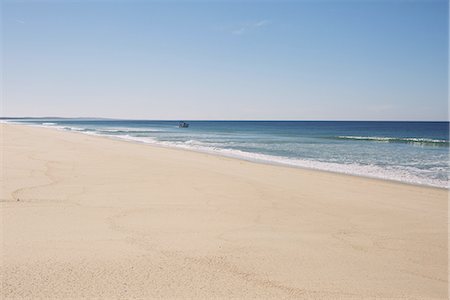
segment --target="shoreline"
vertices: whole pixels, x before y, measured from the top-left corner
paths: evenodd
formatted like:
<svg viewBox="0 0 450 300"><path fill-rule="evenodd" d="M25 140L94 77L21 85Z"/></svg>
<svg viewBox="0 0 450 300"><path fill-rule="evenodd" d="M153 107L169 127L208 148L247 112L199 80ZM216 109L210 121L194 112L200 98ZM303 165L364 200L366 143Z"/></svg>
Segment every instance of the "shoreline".
<svg viewBox="0 0 450 300"><path fill-rule="evenodd" d="M244 161L251 163L260 164L297 169L311 171L321 172L367 179L378 181L383 181L412 186L440 189L446 191L450 190L450 184L446 187L422 183L418 183L374 176L349 173L310 167L302 166L279 162L260 159L254 159L224 154L217 151L212 151L166 145L158 143L151 143L108 135L104 135L92 133L86 133L74 130L67 130L60 128L50 126L30 124L10 123L6 122L2 124L5 124L23 126L29 126L39 128L50 129L64 132L84 135L131 143L166 149L173 149L183 151L187 151L195 153L199 153Z"/></svg>
<svg viewBox="0 0 450 300"><path fill-rule="evenodd" d="M174 148L144 147L140 144L87 135L32 127L1 124L2 170L0 175L2 183L0 213L2 217L1 298L267 298L348 299L379 298L448 299L448 190L417 186L334 173L264 164Z"/></svg>

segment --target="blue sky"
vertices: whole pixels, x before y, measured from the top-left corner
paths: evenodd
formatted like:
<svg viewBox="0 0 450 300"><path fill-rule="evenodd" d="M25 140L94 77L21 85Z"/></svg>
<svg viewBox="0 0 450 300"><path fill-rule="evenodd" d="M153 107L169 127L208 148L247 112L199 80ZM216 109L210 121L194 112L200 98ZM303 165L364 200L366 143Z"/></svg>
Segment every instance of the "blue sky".
<svg viewBox="0 0 450 300"><path fill-rule="evenodd" d="M102 117L148 119L279 119L302 120L448 120L448 0L399 1L166 1L6 1L2 2L3 86L2 116L27 116Z"/></svg>

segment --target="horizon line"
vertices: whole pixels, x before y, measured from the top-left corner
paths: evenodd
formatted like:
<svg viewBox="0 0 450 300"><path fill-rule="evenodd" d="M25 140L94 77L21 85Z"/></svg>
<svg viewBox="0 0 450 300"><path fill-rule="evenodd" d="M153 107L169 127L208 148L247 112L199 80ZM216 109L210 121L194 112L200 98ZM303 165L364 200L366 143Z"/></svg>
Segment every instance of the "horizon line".
<svg viewBox="0 0 450 300"><path fill-rule="evenodd" d="M229 121L243 121L266 122L450 122L450 120L378 120L372 119L368 120L354 119L339 119L341 120L331 119L152 119L130 118L123 118L101 117L69 117L47 116L41 117L0 117L0 120L11 119L79 119L102 120L111 120L134 121L178 121L182 120L187 121L220 121L224 122Z"/></svg>

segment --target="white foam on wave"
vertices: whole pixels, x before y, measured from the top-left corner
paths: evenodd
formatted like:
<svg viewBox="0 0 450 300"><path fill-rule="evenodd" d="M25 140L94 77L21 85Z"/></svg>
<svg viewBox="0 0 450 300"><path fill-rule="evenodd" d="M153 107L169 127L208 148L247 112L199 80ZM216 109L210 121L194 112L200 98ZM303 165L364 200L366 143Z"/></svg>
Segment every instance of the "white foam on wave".
<svg viewBox="0 0 450 300"><path fill-rule="evenodd" d="M129 135L123 135L119 136L112 136L114 137L118 137L118 138L132 141L144 143L153 144L158 144L157 140L153 138L149 137L137 137Z"/></svg>
<svg viewBox="0 0 450 300"><path fill-rule="evenodd" d="M79 127L67 126L59 125L55 123L43 123L41 124L33 124L29 126L31 126L48 128L52 128L60 130L69 131L84 131L87 129Z"/></svg>
<svg viewBox="0 0 450 300"><path fill-rule="evenodd" d="M85 128L73 127L67 126L63 129L66 129L74 131L84 131L86 130Z"/></svg>
<svg viewBox="0 0 450 300"><path fill-rule="evenodd" d="M367 141L384 142L390 142L411 143L417 143L422 144L420 143L439 144L447 144L450 142L446 140L436 139L421 138L407 137L403 138L399 137L388 137L366 136L338 136L337 138L339 139Z"/></svg>
<svg viewBox="0 0 450 300"><path fill-rule="evenodd" d="M118 133L121 132L140 132L144 133L149 132L160 132L164 130L153 128L138 128L126 127L122 127L124 128L120 128L106 129L100 128L96 129L96 130L104 132Z"/></svg>
<svg viewBox="0 0 450 300"><path fill-rule="evenodd" d="M179 141L174 142L170 141L160 141L151 137L138 137L127 134L120 135L106 134L94 131L87 131L83 128L62 126L33 124L26 124L33 126L54 128L60 130L70 131L74 130L84 134L107 137L112 138L166 147L177 148L241 159L250 161L304 168L353 175L383 179L415 184L433 186L437 187L448 188L449 184L448 180L441 180L419 176L414 174L414 170L408 170L407 168L391 167L387 168L374 165L363 165L355 163L348 164L304 159L291 158L257 153L253 153L240 150L223 148L223 144L217 143L206 143L195 140L189 140L185 142Z"/></svg>
<svg viewBox="0 0 450 300"><path fill-rule="evenodd" d="M17 121L11 120L0 120L0 124L24 124L22 123Z"/></svg>
<svg viewBox="0 0 450 300"><path fill-rule="evenodd" d="M127 140L161 146L178 148L219 155L251 161L310 169L326 171L337 173L397 181L413 184L425 185L445 188L449 187L449 181L422 177L414 174L412 170L408 170L397 167L384 168L376 165L363 165L355 163L347 164L341 163L327 162L312 160L292 158L242 151L241 150L207 146L207 144L196 140L191 140L184 142L177 142L159 141L153 138L147 137L136 137L126 135L122 136L114 136Z"/></svg>
<svg viewBox="0 0 450 300"><path fill-rule="evenodd" d="M59 130L68 130L63 126L59 126L55 123L51 122L35 123L27 123L22 121L18 121L4 120L3 123L10 124L24 125L34 127L47 128L51 128Z"/></svg>

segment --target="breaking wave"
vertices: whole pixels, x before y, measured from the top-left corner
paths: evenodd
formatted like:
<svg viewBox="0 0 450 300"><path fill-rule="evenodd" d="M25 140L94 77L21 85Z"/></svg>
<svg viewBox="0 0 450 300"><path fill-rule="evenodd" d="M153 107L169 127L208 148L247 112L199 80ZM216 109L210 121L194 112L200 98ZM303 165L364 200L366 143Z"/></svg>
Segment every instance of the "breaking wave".
<svg viewBox="0 0 450 300"><path fill-rule="evenodd" d="M449 140L432 139L424 138L411 138L389 137L383 137L361 136L339 136L335 139L344 140L348 140L367 141L378 142L393 143L397 143L420 144L425 145L444 146L449 146Z"/></svg>

